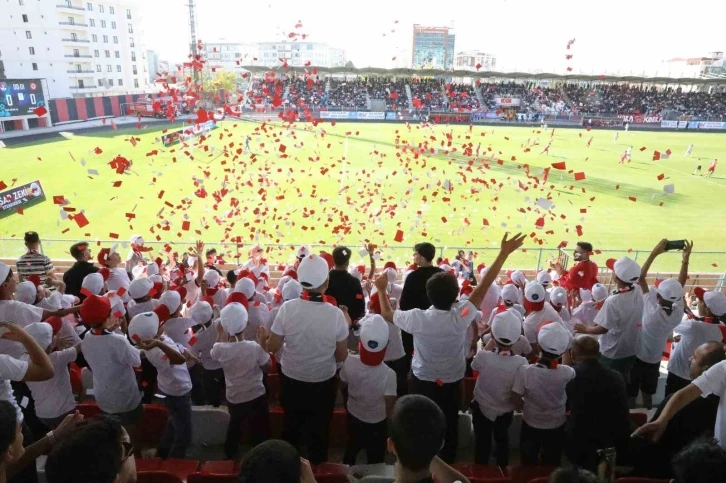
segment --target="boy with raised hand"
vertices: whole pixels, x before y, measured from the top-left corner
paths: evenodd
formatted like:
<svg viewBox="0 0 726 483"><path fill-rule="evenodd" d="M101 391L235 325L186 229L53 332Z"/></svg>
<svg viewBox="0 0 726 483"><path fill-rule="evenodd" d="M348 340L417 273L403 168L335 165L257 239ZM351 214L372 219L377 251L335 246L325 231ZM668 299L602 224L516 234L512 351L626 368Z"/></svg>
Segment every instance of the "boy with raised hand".
<svg viewBox="0 0 726 483"><path fill-rule="evenodd" d="M186 364L186 359L183 354L184 350L178 346L169 338L161 334L159 317L153 312L144 312L135 316L129 323L128 331L130 339L143 351L147 359L157 369L157 387L164 397L164 403L169 410L169 418L166 429L159 446L159 456L164 459L169 458L183 459L191 442L192 424L192 413L191 394L192 384Z"/></svg>
<svg viewBox="0 0 726 483"><path fill-rule="evenodd" d="M473 320L484 296L501 269L508 256L522 245L525 237L520 233L509 239L506 233L502 239L500 252L481 282L473 291L468 300L456 302L459 291L458 280L452 275L444 272L435 274L426 282L426 293L433 306L426 310L416 309L393 312L386 291L388 280L383 274L376 280L383 318L414 336L414 355L412 363L414 393L425 395L437 403L446 417L446 440L441 452L442 460L449 462L455 461L458 438L458 412L461 405L461 385L466 369L466 332Z"/></svg>
<svg viewBox="0 0 726 483"><path fill-rule="evenodd" d="M380 315L369 315L360 320L360 331L359 354L349 356L344 363L339 374L341 382L347 385L347 410L348 442L343 460L344 464L355 465L357 453L362 449L366 450L367 464L383 463L386 450L386 441L388 437L388 423L396 398L396 373L383 363L389 339L388 325Z"/></svg>
<svg viewBox="0 0 726 483"><path fill-rule="evenodd" d="M521 338L522 322L519 314L515 314L512 308L496 315L491 324L491 334L495 347L490 350L479 350L472 363L472 369L480 373L474 389L474 399L471 404L474 429L476 437L475 460L477 464L488 465L493 436L496 446L496 465L504 467L508 465L509 457L509 441L508 432L513 419L514 406L510 397L517 372L527 364L527 359L513 352L512 345Z"/></svg>
<svg viewBox="0 0 726 483"><path fill-rule="evenodd" d="M221 310L219 323L217 327L217 339L209 355L221 364L224 370L226 385L226 396L230 417L225 443L225 452L228 459L236 459L240 438L240 429L245 420L249 422L250 443L254 446L269 438L269 403L263 380L263 371L269 371L272 367L269 354L266 350L267 331L263 328L259 329L257 342L245 340L244 333L248 319L248 312L241 303L231 302Z"/></svg>
<svg viewBox="0 0 726 483"><path fill-rule="evenodd" d="M566 403L567 399L566 390L567 383L575 377L575 371L571 367L559 364L559 360L570 346L572 339L570 332L560 323L552 322L542 327L537 336L537 343L541 350L540 362L522 367L517 373L512 391L512 400L517 408L523 408L523 419L520 437L521 458L524 465L536 465L541 464L559 466L565 442Z"/></svg>

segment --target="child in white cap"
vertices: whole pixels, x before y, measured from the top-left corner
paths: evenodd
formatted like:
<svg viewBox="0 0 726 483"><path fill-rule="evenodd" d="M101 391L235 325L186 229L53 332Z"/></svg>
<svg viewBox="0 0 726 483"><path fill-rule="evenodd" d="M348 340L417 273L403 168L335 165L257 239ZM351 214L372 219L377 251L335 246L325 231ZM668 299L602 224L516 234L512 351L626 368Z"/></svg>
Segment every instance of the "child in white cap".
<svg viewBox="0 0 726 483"><path fill-rule="evenodd" d="M347 385L347 415L348 441L343 459L343 464L354 465L359 450L365 450L368 464L384 463L388 435L387 424L397 397L396 380L396 373L383 362L385 357L389 336L388 325L380 315L368 315L360 320L360 331L359 354L349 356L344 363L339 375L341 382Z"/></svg>
<svg viewBox="0 0 726 483"><path fill-rule="evenodd" d="M258 342L244 340L243 333L247 325L248 314L242 303L232 302L221 310L220 321L217 327L217 339L209 355L221 364L225 374L226 396L230 418L225 441L225 453L228 459L236 459L240 438L240 430L243 423L248 422L250 438L253 447L269 438L269 410L267 393L263 381L263 371L268 371L272 368L269 355L266 349L267 332L263 327L258 332Z"/></svg>
<svg viewBox="0 0 726 483"><path fill-rule="evenodd" d="M144 238L140 235L132 235L130 242L130 250L127 256L125 264L125 268L128 273L131 273L134 267L146 263L146 259L144 255Z"/></svg>
<svg viewBox="0 0 726 483"><path fill-rule="evenodd" d="M154 284L149 278L137 278L130 283L128 293L132 300L127 305L128 316L130 319L143 312L151 312L160 304L159 300L153 299L152 296L155 290Z"/></svg>
<svg viewBox="0 0 726 483"><path fill-rule="evenodd" d="M543 325L537 336L537 343L541 350L540 362L522 367L517 374L512 391L512 395L518 406L523 408L523 419L520 437L521 459L523 465L537 465L541 464L556 466L560 464L565 441L566 403L567 399L566 390L567 383L575 377L575 371L571 367L559 364L559 359L569 348L573 337L562 324L555 322Z"/></svg>
<svg viewBox="0 0 726 483"><path fill-rule="evenodd" d="M510 397L515 378L521 367L527 364L528 360L512 351L512 345L521 338L522 322L520 315L511 309L496 314L491 324L491 334L495 347L478 351L472 363L472 369L479 372L474 391L474 399L471 403L474 429L476 437L475 460L477 464L488 465L492 444L492 435L496 445L496 465L504 467L508 465L509 457L509 428L513 419L514 406Z"/></svg>
<svg viewBox="0 0 726 483"><path fill-rule="evenodd" d="M596 283L591 290L580 289L580 296L582 303L572 311L572 315L568 325L569 329L574 332L574 326L579 323L588 326L595 326L594 321L609 295L607 287L600 283ZM598 338L595 334L593 337Z"/></svg>
<svg viewBox="0 0 726 483"><path fill-rule="evenodd" d="M119 255L116 250L117 246L114 245L110 248L102 248L97 256L97 260L100 265L109 269L110 275L106 283L109 291L116 291L125 303L131 302L131 298L128 293L129 286L131 282Z"/></svg>
<svg viewBox="0 0 726 483"><path fill-rule="evenodd" d="M558 314L566 326L568 325L572 317L569 306L568 296L566 290L562 287L553 287L548 296L549 302Z"/></svg>
<svg viewBox="0 0 726 483"><path fill-rule="evenodd" d="M538 329L544 324L551 322L563 323L561 318L558 313L550 304L546 302L546 291L543 285L536 281L531 281L526 284L524 291L524 307L527 311L527 315L524 320L523 325L524 335L533 346L536 346Z"/></svg>
<svg viewBox="0 0 726 483"><path fill-rule="evenodd" d="M192 426L192 411L191 394L192 384L186 364L186 359L183 354L184 349L176 344L170 339L161 333L160 322L156 312L145 312L132 317L128 327L128 333L131 340L144 351L145 356L157 370L157 387L164 397L163 401L169 411L169 421L159 446L158 454L162 459L171 458L183 459L191 442Z"/></svg>
<svg viewBox="0 0 726 483"><path fill-rule="evenodd" d="M257 329L261 326L268 327L270 318L270 312L264 297L259 295L256 291L254 281L246 276L237 281L233 291L244 294L248 301L248 312L249 320L244 334L245 340L254 341L257 339Z"/></svg>
<svg viewBox="0 0 726 483"><path fill-rule="evenodd" d="M574 326L575 332L593 335L601 335L600 341L601 363L607 367L621 373L627 382L630 371L635 362L639 335L638 328L642 322L644 302L642 290L637 283L641 276L641 267L633 260L627 257L623 257L616 261L611 259L605 264L614 271L617 290L609 296L595 319L595 326L587 326L579 323Z"/></svg>
<svg viewBox="0 0 726 483"><path fill-rule="evenodd" d="M211 350L217 339L217 329L219 321L214 319L214 312L211 305L206 301L199 300L188 312L188 316L195 321L192 330L195 341L192 347L192 353L200 362L202 369L201 379L204 392L205 403L216 407L220 406L225 384L225 378L221 363L211 357Z"/></svg>
<svg viewBox="0 0 726 483"><path fill-rule="evenodd" d="M268 318L267 322L264 327L269 332L280 309L281 305L288 301L298 299L302 296L302 287L298 281L290 278L283 286L281 292L281 300L282 304L272 309ZM277 352L273 354L278 365L281 359L284 346L277 351Z"/></svg>

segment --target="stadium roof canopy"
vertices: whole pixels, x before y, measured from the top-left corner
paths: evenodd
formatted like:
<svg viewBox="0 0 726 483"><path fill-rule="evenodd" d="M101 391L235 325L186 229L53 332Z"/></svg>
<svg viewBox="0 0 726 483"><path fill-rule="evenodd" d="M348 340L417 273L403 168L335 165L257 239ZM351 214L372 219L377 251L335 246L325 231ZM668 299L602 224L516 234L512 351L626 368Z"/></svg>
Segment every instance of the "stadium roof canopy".
<svg viewBox="0 0 726 483"><path fill-rule="evenodd" d="M510 73L489 71L448 70L426 69L409 69L357 68L337 67L333 68L319 67L277 67L273 68L262 66L244 66L241 68L254 74L272 72L284 74L309 72L315 69L317 73L400 76L443 77L495 78L504 79L570 80L575 81L628 82L639 83L705 85L710 84L717 85L726 84L726 79L717 78L713 79L697 78L652 77L634 76L592 75L577 74L563 75L551 73L534 73L514 72Z"/></svg>

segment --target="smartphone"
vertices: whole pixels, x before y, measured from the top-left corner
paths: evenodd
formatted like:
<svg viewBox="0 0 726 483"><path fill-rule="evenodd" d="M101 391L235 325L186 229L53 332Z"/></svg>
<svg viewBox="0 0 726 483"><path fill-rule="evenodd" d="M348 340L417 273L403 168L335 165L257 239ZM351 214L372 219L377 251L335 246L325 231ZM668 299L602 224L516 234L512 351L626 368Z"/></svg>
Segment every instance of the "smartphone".
<svg viewBox="0 0 726 483"><path fill-rule="evenodd" d="M672 241L668 241L666 245L666 251L675 250L683 250L685 247L685 240L676 240Z"/></svg>

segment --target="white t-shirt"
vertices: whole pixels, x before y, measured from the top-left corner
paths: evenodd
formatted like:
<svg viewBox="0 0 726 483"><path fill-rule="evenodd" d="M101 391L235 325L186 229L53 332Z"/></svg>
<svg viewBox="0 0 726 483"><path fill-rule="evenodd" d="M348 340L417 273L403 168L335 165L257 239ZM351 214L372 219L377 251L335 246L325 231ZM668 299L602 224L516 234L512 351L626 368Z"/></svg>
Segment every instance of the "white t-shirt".
<svg viewBox="0 0 726 483"><path fill-rule="evenodd" d="M23 328L32 323L41 321L43 313L43 309L38 307L14 300L0 300L0 321L4 321L14 323ZM5 354L19 360L25 353L24 346L20 343L0 338L0 354Z"/></svg>
<svg viewBox="0 0 726 483"><path fill-rule="evenodd" d="M342 311L338 308L327 303L296 299L285 302L281 307L271 327L272 332L284 338L285 345L280 363L284 374L288 377L302 382L323 382L333 377L337 369L335 355L337 343L348 340L349 330Z"/></svg>
<svg viewBox="0 0 726 483"><path fill-rule="evenodd" d="M385 361L393 361L398 360L405 356L405 351L402 342L401 329L392 323L388 323L389 335L389 339L384 360Z"/></svg>
<svg viewBox="0 0 726 483"><path fill-rule="evenodd" d="M702 391L702 396L706 397L712 394L719 396L720 400L714 430L714 435L721 447L726 448L726 365L726 361L722 361L710 368L692 382L695 385Z"/></svg>
<svg viewBox="0 0 726 483"><path fill-rule="evenodd" d="M655 290L655 287L650 287L648 293L643 295L644 302L643 317L643 322L639 338L637 356L641 361L652 364L659 363L662 358L662 354L667 340L674 328L678 326L684 315L684 306L682 302L673 304L673 310L671 314L667 315L658 302Z"/></svg>
<svg viewBox="0 0 726 483"><path fill-rule="evenodd" d="M600 310L596 308L598 303L596 302L583 302L582 304L573 310L569 326L574 328L574 323L581 323L588 326L593 326L595 325L594 321Z"/></svg>
<svg viewBox="0 0 726 483"><path fill-rule="evenodd" d="M381 422L386 419L385 396L397 396L397 390L396 373L383 363L376 366L369 366L362 363L359 355L350 355L344 363L340 372L340 380L348 384L348 396L347 409L351 415L363 422L372 424Z"/></svg>
<svg viewBox="0 0 726 483"><path fill-rule="evenodd" d="M222 368L222 366L220 362L211 357L210 353L212 348L216 342L217 336L217 327L219 323L219 320L214 320L209 327L200 329L195 335L196 341L192 347L192 353L196 355L200 360L203 368L206 370L216 370Z"/></svg>
<svg viewBox="0 0 726 483"><path fill-rule="evenodd" d="M485 350L479 350L471 364L472 369L480 373L474 388L474 399L477 403L483 415L492 422L498 417L515 409L509 400L517 373L522 367L527 365L527 360L519 355L505 355Z"/></svg>
<svg viewBox="0 0 726 483"><path fill-rule="evenodd" d="M537 344L537 336L540 326L546 322L557 322L564 325L560 316L554 308L549 304L545 302L543 306L542 310L532 312L525 317L523 324L523 329L524 335L531 344Z"/></svg>
<svg viewBox="0 0 726 483"><path fill-rule="evenodd" d="M56 418L74 410L76 405L71 385L68 364L75 361L77 357L77 353L74 347L60 351L52 352L49 356L54 369L54 375L51 379L40 382L26 382L31 392L34 400L36 416L40 418Z"/></svg>
<svg viewBox="0 0 726 483"><path fill-rule="evenodd" d="M189 344L192 334L189 329L197 323L191 318L177 317L168 320L163 326L163 333L173 341L173 342L182 346L191 353L194 353L192 346Z"/></svg>
<svg viewBox="0 0 726 483"><path fill-rule="evenodd" d="M669 359L668 368L668 372L687 380L691 380L690 373L690 359L698 347L703 344L710 341L723 342L723 335L718 324L713 324L690 319L686 319L675 328L674 332L681 335L681 341L675 344Z"/></svg>
<svg viewBox="0 0 726 483"><path fill-rule="evenodd" d="M252 341L257 341L257 331L260 326L266 326L270 318L270 312L267 304L259 301L249 303L248 318L248 322L243 334L245 340Z"/></svg>
<svg viewBox="0 0 726 483"><path fill-rule="evenodd" d="M606 299L600 311L594 320L595 324L609 330L600 339L600 351L603 356L612 359L618 359L636 356L638 345L638 335L639 329L642 324L644 302L641 288L636 285L631 291L623 293L613 294Z"/></svg>
<svg viewBox="0 0 726 483"><path fill-rule="evenodd" d="M510 351L517 355L527 356L533 351L532 346L526 338L522 335L510 347ZM494 349L496 345L494 341L492 341L491 334L487 334L482 337L482 341L485 345L485 349L490 351Z"/></svg>
<svg viewBox="0 0 726 483"><path fill-rule="evenodd" d="M454 304L450 310L440 310L432 307L426 310L414 309L406 311L394 311L394 323L403 330L413 335L414 349L412 364L413 373L418 379L433 382L439 380L444 383L452 383L461 380L465 375L466 341L466 331L476 315L477 309L468 299Z"/></svg>
<svg viewBox="0 0 726 483"><path fill-rule="evenodd" d="M91 369L93 374L94 396L100 408L106 413L113 414L128 412L137 408L141 402L142 395L137 384L134 368L141 365L140 351L132 346L124 336L112 333L100 335L88 332L82 342L81 348L83 354Z"/></svg>
<svg viewBox="0 0 726 483"><path fill-rule="evenodd" d="M211 357L220 362L224 370L226 386L226 398L230 403L238 404L254 400L265 394L266 390L263 384L263 372L261 368L270 361L270 356L258 343L250 341L241 341L225 343L215 343L211 351Z"/></svg>
<svg viewBox="0 0 726 483"><path fill-rule="evenodd" d="M171 364L168 358L160 348L156 347L152 349L144 352L146 357L157 370L157 384L159 391L166 395L173 396L183 396L193 389L188 369L186 364ZM182 355L184 348L178 345L170 338L165 335L161 335L160 341L174 349Z"/></svg>
<svg viewBox="0 0 726 483"><path fill-rule="evenodd" d="M492 311L497 308L501 294L501 288L496 283L492 283L484 296L480 305L479 310L484 314L491 314ZM491 321L483 319L479 325L480 334L484 327L483 323Z"/></svg>
<svg viewBox="0 0 726 483"><path fill-rule="evenodd" d="M558 312L556 308L555 309L555 310L558 314L566 326L570 326L569 321L571 320L572 316L572 315L568 307L562 307Z"/></svg>
<svg viewBox="0 0 726 483"><path fill-rule="evenodd" d="M141 313L153 311L161 302L155 299L151 299L145 302L137 303L133 301L129 302L127 306L127 310L129 319L130 320L135 316Z"/></svg>
<svg viewBox="0 0 726 483"><path fill-rule="evenodd" d="M15 399L10 381L22 381L27 372L28 366L28 362L23 360L17 359L5 354L0 354L0 400L8 401L15 407L19 423L23 421L23 414Z"/></svg>
<svg viewBox="0 0 726 483"><path fill-rule="evenodd" d="M523 418L526 423L532 427L539 429L554 429L563 425L566 420L566 403L567 399L566 388L567 383L575 377L575 372L573 368L563 365L558 365L556 369L550 369L536 364L532 364L520 368L515 379L513 392L524 396Z"/></svg>
<svg viewBox="0 0 726 483"><path fill-rule="evenodd" d="M125 269L121 267L110 268L110 276L106 283L109 291L117 291L123 287L126 291L120 296L124 303L128 303L132 300L128 293L128 289L130 284L130 280Z"/></svg>

